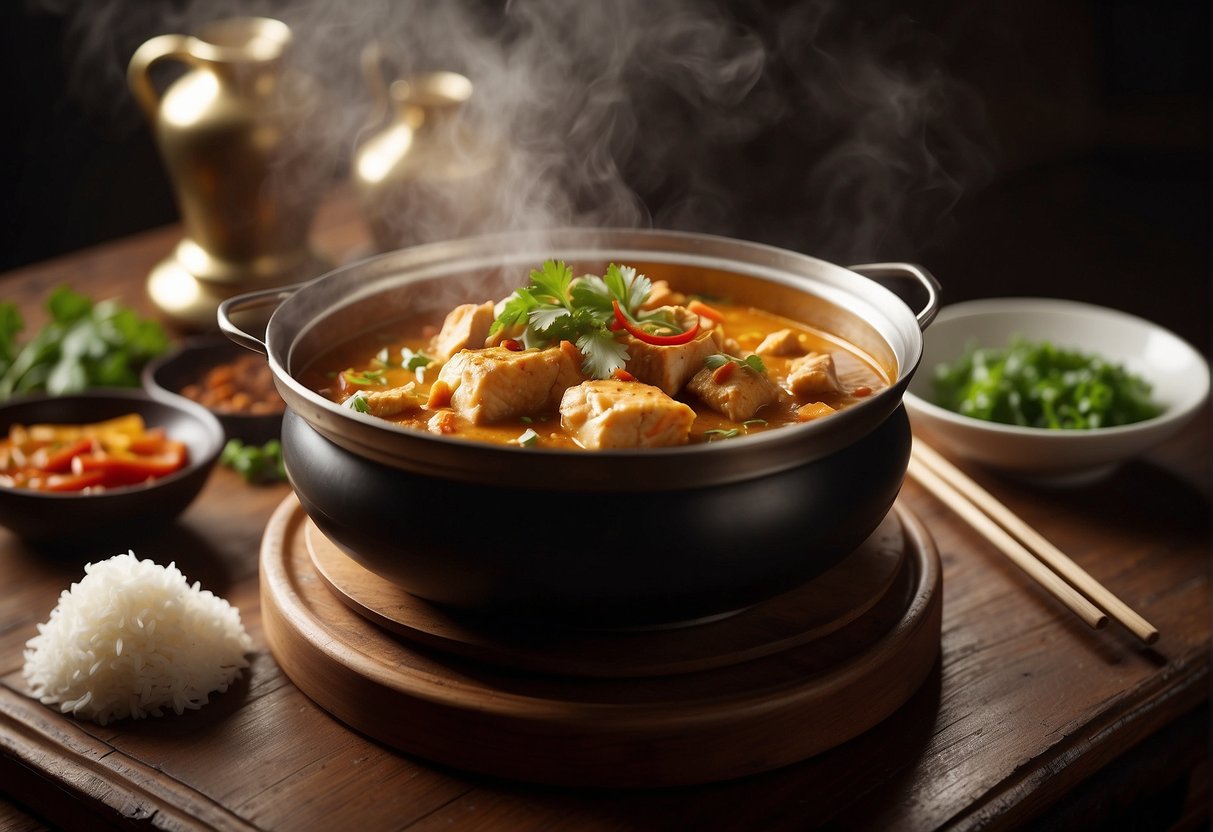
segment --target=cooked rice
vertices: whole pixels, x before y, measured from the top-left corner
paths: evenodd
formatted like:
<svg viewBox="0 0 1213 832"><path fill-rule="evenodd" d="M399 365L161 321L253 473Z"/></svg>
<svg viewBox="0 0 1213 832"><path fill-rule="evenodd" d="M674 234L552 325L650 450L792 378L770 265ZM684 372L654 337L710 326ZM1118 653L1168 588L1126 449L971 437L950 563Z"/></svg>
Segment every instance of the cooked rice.
<svg viewBox="0 0 1213 832"><path fill-rule="evenodd" d="M211 692L223 692L248 664L245 655L253 645L241 622L239 611L195 582L191 587L174 563L165 568L130 552L85 567L86 577L63 592L48 621L37 625L38 635L27 641L23 674L35 697L45 704L104 725L113 718L160 716L169 708L179 714L206 704Z"/></svg>

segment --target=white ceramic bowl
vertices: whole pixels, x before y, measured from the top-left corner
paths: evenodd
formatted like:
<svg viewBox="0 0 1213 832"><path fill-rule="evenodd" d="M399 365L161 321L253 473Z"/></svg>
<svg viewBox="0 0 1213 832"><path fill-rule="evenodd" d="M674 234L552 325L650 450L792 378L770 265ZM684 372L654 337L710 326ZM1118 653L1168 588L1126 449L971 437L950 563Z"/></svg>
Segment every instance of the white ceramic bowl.
<svg viewBox="0 0 1213 832"><path fill-rule="evenodd" d="M1086 484L1107 475L1120 464L1151 449L1181 429L1206 400L1209 392L1209 367L1203 356L1178 336L1146 320L1115 310L1072 301L1036 298L1001 298L960 303L944 307L926 331L922 365L910 384L904 400L914 428L943 449L1024 480L1060 486ZM1164 408L1161 415L1137 424L1088 430L1057 430L1012 426L964 416L933 404L936 365L956 361L971 343L984 347L1006 347L1017 334L1031 341L1047 340L1058 346L1096 354L1146 379L1152 386L1152 398Z"/></svg>

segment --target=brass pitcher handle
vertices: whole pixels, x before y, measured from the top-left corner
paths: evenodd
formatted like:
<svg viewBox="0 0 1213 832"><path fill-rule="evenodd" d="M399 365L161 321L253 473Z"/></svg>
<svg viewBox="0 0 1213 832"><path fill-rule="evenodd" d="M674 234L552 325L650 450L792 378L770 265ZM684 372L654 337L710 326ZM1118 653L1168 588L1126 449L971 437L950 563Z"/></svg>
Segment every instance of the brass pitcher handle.
<svg viewBox="0 0 1213 832"><path fill-rule="evenodd" d="M189 47L193 38L186 35L168 34L151 38L140 46L133 55L128 65L127 76L129 86L149 119L154 121L159 107L160 94L153 83L149 73L152 66L163 59L173 58L192 63L193 57Z"/></svg>

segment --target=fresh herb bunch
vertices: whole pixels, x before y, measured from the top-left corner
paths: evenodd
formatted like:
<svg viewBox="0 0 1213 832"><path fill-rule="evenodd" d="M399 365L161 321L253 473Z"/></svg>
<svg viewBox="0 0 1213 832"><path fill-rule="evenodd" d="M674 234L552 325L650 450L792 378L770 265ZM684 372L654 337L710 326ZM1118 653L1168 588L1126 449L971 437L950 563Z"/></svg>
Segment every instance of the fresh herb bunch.
<svg viewBox="0 0 1213 832"><path fill-rule="evenodd" d="M937 366L934 381L937 404L967 416L1013 425L1060 429L1089 429L1128 424L1155 417L1162 409L1150 399L1151 387L1145 380L1095 355L1058 347L1048 342L1031 342L1017 336L1007 348L981 348L971 345L957 362Z"/></svg>
<svg viewBox="0 0 1213 832"><path fill-rule="evenodd" d="M25 327L16 305L0 302L0 401L16 394L41 391L56 395L78 392L96 386L139 387L141 369L151 359L165 352L169 346L169 338L157 322L140 318L136 313L112 300L97 302L64 286L54 290L46 300L50 321L23 346L17 345L17 336Z"/></svg>
<svg viewBox="0 0 1213 832"><path fill-rule="evenodd" d="M263 445L247 445L238 439L231 439L225 445L220 456L220 462L243 476L246 481L256 484L278 482L286 480L286 475L280 440L270 440Z"/></svg>
<svg viewBox="0 0 1213 832"><path fill-rule="evenodd" d="M651 281L633 268L611 264L603 276L585 275L575 280L571 268L563 262L544 261L542 269L530 271L530 286L518 289L504 303L490 330L490 337L520 324L525 327L520 341L527 347L546 347L565 339L574 343L583 355L583 371L592 378L608 379L615 370L623 368L630 356L611 325L615 319L614 301L630 320L650 331L682 332L665 310L640 311L652 290Z"/></svg>

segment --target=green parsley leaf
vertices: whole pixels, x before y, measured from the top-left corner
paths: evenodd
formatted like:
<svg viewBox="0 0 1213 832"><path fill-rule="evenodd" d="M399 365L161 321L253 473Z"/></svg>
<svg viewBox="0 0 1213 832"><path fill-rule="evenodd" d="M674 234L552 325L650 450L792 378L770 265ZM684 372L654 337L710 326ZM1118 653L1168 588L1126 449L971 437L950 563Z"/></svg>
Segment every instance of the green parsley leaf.
<svg viewBox="0 0 1213 832"><path fill-rule="evenodd" d="M562 262L549 260L544 262L541 270L532 270L530 275L532 283L532 291L539 303L555 304L567 307L569 302L569 289L573 278L572 269Z"/></svg>
<svg viewBox="0 0 1213 832"><path fill-rule="evenodd" d="M67 287L59 287L46 300L51 320L20 349L15 346L15 335L21 328L20 317L11 305L0 305L0 401L13 394L44 390L55 395L75 392L96 386L138 387L140 380L140 371L149 360L167 350L170 341L157 321L141 319L132 311L111 300L97 303Z"/></svg>
<svg viewBox="0 0 1213 832"><path fill-rule="evenodd" d="M629 356L626 348L610 331L590 331L578 337L575 344L584 357L583 370L593 378L604 379L611 377L616 369L621 369L625 366Z"/></svg>
<svg viewBox="0 0 1213 832"><path fill-rule="evenodd" d="M231 439L225 445L220 456L220 463L233 469L251 483L258 484L282 481L287 479L280 440L271 440L262 446L247 445L238 439Z"/></svg>
<svg viewBox="0 0 1213 832"><path fill-rule="evenodd" d="M24 328L24 321L17 306L10 302L2 302L0 306L0 374L2 374L12 362L17 352L17 336Z"/></svg>
<svg viewBox="0 0 1213 832"><path fill-rule="evenodd" d="M577 345L583 356L582 370L593 378L608 378L615 370L624 366L628 358L626 346L609 326L614 319L613 301L618 301L625 314L634 320L648 322L646 328L659 326L679 331L667 312L640 313L639 309L651 292L651 282L633 268L611 264L605 276L584 275L574 280L571 268L566 263L548 260L541 269L531 271L529 286L518 289L498 307L499 312L490 329L491 337L510 327L525 326L520 338L527 347L545 348L566 339Z"/></svg>

